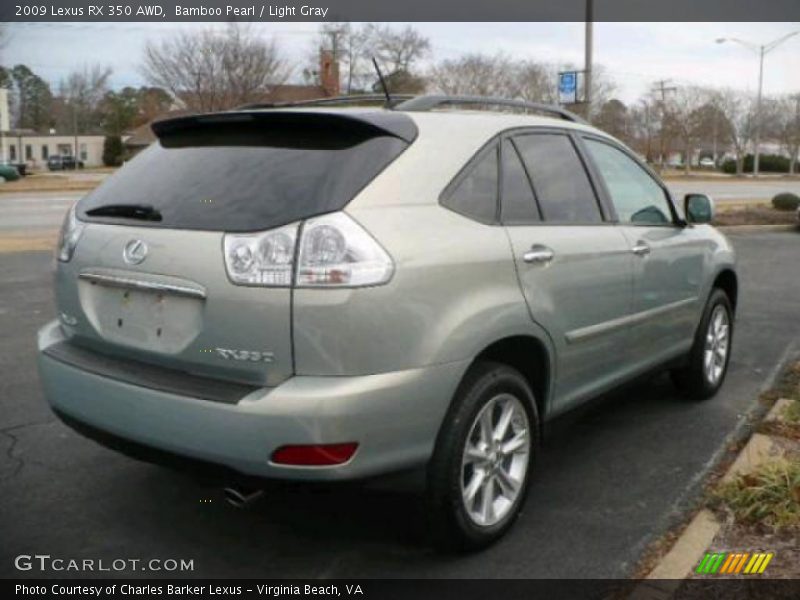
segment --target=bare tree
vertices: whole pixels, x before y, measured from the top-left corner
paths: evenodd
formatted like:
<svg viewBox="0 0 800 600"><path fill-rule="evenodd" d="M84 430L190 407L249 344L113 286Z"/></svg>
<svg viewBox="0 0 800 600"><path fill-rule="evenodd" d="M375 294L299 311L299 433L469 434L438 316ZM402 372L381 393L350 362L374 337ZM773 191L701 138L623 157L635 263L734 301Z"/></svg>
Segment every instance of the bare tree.
<svg viewBox="0 0 800 600"><path fill-rule="evenodd" d="M109 87L109 82L112 72L110 67L99 65L87 65L72 72L59 83L59 101L57 105L57 126L64 131L83 132L99 130L101 126L101 106Z"/></svg>
<svg viewBox="0 0 800 600"><path fill-rule="evenodd" d="M651 115L658 132L657 138L658 144L658 163L657 168L659 172L663 170L668 156L670 154L672 141L675 131L671 126L673 119L670 112L672 107L666 96L666 90L662 87L660 96L655 88L647 97L646 102L652 109Z"/></svg>
<svg viewBox="0 0 800 600"><path fill-rule="evenodd" d="M755 123L755 100L752 94L728 88L717 91L713 96L712 102L724 117L723 130L723 135L730 144L735 154L736 170L738 176L742 174L745 155L752 141Z"/></svg>
<svg viewBox="0 0 800 600"><path fill-rule="evenodd" d="M768 133L778 139L781 145L788 155L790 160L789 169L790 175L796 171L800 152L800 94L796 94L777 98L767 103L767 122L772 124L768 129Z"/></svg>
<svg viewBox="0 0 800 600"><path fill-rule="evenodd" d="M462 56L456 59L446 59L434 65L429 71L428 76L431 87L437 91L449 95L469 95L514 97L518 95L520 84L517 78L517 67L506 55L498 54L493 56L482 54L474 53Z"/></svg>
<svg viewBox="0 0 800 600"><path fill-rule="evenodd" d="M589 115L593 118L599 108L612 99L617 90L617 84L605 66L601 65L594 65L592 71L591 83L592 115Z"/></svg>
<svg viewBox="0 0 800 600"><path fill-rule="evenodd" d="M290 76L290 69L274 41L261 39L253 35L249 28L232 22L221 33L210 28L198 33L183 32L158 44L150 42L146 46L142 71L148 81L153 85L166 89L188 109L196 111L210 111L230 108L240 104L256 101L274 85L283 83Z"/></svg>
<svg viewBox="0 0 800 600"><path fill-rule="evenodd" d="M708 103L711 93L706 89L696 86L681 86L670 97L668 101L667 122L666 126L670 128L682 144L684 156L684 171L689 174L691 167L692 158L704 132L703 109Z"/></svg>
<svg viewBox="0 0 800 600"><path fill-rule="evenodd" d="M556 70L553 66L531 60L514 61L502 53L492 55L473 53L454 59L449 59L438 62L429 71L430 84L435 89L445 94L457 94L504 97L538 102L551 103L557 102L557 80Z"/></svg>
<svg viewBox="0 0 800 600"><path fill-rule="evenodd" d="M422 35L410 25L402 29L396 29L388 25L373 23L365 25L363 32L365 39L363 47L364 57L369 58L374 57L385 71L389 74L401 71L412 73L418 61L428 56L431 51L430 40Z"/></svg>
<svg viewBox="0 0 800 600"><path fill-rule="evenodd" d="M630 145L631 145L633 140L632 131L633 130L630 112L625 104L616 98L612 98L599 107L593 120L593 125Z"/></svg>
<svg viewBox="0 0 800 600"><path fill-rule="evenodd" d="M557 69L554 65L542 63L532 60L522 60L516 67L517 89L515 95L523 100L551 104L558 104Z"/></svg>
<svg viewBox="0 0 800 600"><path fill-rule="evenodd" d="M7 23L0 23L0 60L2 60L3 56L2 52L8 44L10 36L8 28Z"/></svg>

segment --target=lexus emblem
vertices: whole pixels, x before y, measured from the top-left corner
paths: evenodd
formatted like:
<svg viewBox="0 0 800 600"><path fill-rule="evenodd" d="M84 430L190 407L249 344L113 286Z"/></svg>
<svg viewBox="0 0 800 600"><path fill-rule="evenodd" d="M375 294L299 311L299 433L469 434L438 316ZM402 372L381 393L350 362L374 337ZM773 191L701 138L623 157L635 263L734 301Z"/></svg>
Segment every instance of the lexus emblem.
<svg viewBox="0 0 800 600"><path fill-rule="evenodd" d="M123 258L126 263L130 265L134 265L142 263L147 256L148 250L147 244L143 241L138 239L135 239L128 242L125 246L123 252Z"/></svg>

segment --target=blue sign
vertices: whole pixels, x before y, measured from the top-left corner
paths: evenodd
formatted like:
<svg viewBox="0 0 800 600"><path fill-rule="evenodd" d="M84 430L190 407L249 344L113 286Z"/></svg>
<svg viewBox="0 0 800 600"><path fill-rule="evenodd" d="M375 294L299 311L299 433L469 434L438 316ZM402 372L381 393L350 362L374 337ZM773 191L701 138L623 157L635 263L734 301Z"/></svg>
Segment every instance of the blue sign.
<svg viewBox="0 0 800 600"><path fill-rule="evenodd" d="M574 94L576 90L577 84L577 77L575 72L566 72L560 74L559 91L563 94Z"/></svg>

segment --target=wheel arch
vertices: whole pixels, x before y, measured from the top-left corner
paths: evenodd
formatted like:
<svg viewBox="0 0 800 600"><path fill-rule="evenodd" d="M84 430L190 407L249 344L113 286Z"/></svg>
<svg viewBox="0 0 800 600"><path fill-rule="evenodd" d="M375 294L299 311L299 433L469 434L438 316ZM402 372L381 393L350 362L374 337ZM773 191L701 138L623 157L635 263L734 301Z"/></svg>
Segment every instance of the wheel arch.
<svg viewBox="0 0 800 600"><path fill-rule="evenodd" d="M736 313L738 298L738 279L736 273L731 268L724 268L716 275L711 289L718 288L724 291L727 295L734 313Z"/></svg>
<svg viewBox="0 0 800 600"><path fill-rule="evenodd" d="M475 357L467 371L476 363L482 361L491 361L504 364L517 370L525 378L533 392L540 423L544 421L548 412L551 386L553 373L551 353L546 343L537 337L530 335L513 335L494 341L481 350Z"/></svg>

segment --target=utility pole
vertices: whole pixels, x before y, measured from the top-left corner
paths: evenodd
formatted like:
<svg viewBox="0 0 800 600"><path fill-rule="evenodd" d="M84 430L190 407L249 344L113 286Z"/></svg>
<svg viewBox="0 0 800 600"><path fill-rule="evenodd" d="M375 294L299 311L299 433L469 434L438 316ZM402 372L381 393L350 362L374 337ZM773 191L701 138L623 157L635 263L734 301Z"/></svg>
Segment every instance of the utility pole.
<svg viewBox="0 0 800 600"><path fill-rule="evenodd" d="M9 104L8 103L8 90L4 88L0 88L0 162L5 163L6 161L5 139L6 127L6 119L8 122L8 129L10 129L10 116L8 113Z"/></svg>
<svg viewBox="0 0 800 600"><path fill-rule="evenodd" d="M73 98L72 107L73 124L74 146L73 158L76 166L77 169L78 159L78 135L77 112L75 103Z"/></svg>
<svg viewBox="0 0 800 600"><path fill-rule="evenodd" d="M714 109L712 117L712 132L713 140L712 153L714 165L715 169L718 163L717 159L718 147L718 115L716 109Z"/></svg>
<svg viewBox="0 0 800 600"><path fill-rule="evenodd" d="M790 158L790 163L789 174L792 175L797 170L798 154L798 145L796 141L800 136L800 94L797 94L791 97L795 102L795 110L793 122L793 130L790 130L790 141L794 141L790 147L790 151L794 153Z"/></svg>
<svg viewBox="0 0 800 600"><path fill-rule="evenodd" d="M754 136L754 154L753 177L759 177L760 153L760 137L762 125L762 110L763 72L765 50L765 46L761 45L759 49L759 74L757 98L756 111L756 126Z"/></svg>
<svg viewBox="0 0 800 600"><path fill-rule="evenodd" d="M659 93L660 97L661 119L661 124L659 138L659 150L660 154L659 163L659 170L663 172L664 166L664 156L666 151L665 144L665 136L666 104L666 94L677 90L675 86L669 87L667 85L671 80L660 80L655 82L654 88L654 92Z"/></svg>
<svg viewBox="0 0 800 600"><path fill-rule="evenodd" d="M586 111L586 120L591 122L592 92L592 74L593 52L593 0L586 0L585 42L584 86L584 91Z"/></svg>

